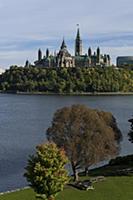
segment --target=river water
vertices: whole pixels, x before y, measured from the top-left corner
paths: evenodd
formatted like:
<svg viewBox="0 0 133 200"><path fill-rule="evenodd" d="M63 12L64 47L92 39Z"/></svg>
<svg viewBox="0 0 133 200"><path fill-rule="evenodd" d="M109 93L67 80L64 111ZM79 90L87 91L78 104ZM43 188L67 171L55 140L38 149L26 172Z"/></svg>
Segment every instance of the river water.
<svg viewBox="0 0 133 200"><path fill-rule="evenodd" d="M90 107L112 112L116 118L123 135L123 140L121 144L121 150L120 154L122 155L133 154L133 145L128 140L127 134L129 130L130 126L128 120L133 114L133 96L59 96L53 95L49 96L41 95L20 95L4 94L0 94L0 192L14 189L25 186L27 184L25 178L23 177L24 169L27 163L28 155L33 153L36 145L46 140L45 133L51 122L54 113L57 109L62 107L67 106L74 104L84 104Z"/></svg>

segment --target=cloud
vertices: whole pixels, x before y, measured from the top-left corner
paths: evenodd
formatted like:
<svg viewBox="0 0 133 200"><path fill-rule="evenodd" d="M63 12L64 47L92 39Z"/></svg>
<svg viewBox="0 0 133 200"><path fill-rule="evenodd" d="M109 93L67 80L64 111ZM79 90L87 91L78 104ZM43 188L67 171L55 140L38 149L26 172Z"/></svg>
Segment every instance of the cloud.
<svg viewBox="0 0 133 200"><path fill-rule="evenodd" d="M59 50L62 39L55 38L49 37L51 38L43 38L43 37L39 39L35 37L31 39L28 39L16 40L8 42L6 41L0 42L0 58L1 66L5 66L3 67L9 66L13 64L24 65L25 60L29 59L28 60L33 63L37 57L37 52L40 47L42 49L44 54L45 54L46 47L47 48L49 48L52 53L56 50L58 51ZM91 46L93 50L94 52L98 46L100 46L103 54L105 53L110 54L112 58L112 62L115 63L116 57L122 55L132 55L133 49L133 34L129 32L129 33L104 34L97 35L97 34L92 37L88 38L83 38L83 45L84 53L88 52L87 51L89 46ZM68 49L73 55L74 53L74 42L75 42L74 38L70 39L66 37L66 41Z"/></svg>
<svg viewBox="0 0 133 200"><path fill-rule="evenodd" d="M76 28L76 24L79 23L81 28L81 34L84 41L84 46L85 50L90 46L95 47L100 46L103 48L112 48L111 55L116 57L120 51L115 51L116 48L123 48L123 53L127 54L127 48L131 50L133 43L133 28L132 24L133 12L133 0L114 0L110 1L104 0L84 0L80 1L74 0L55 0L57 1L49 0L25 0L21 1L15 0L1 0L0 5L0 25L1 29L0 34L0 65L6 67L11 65L15 63L18 64L23 64L27 57L32 61L36 53L37 49L41 47L44 51L47 46L53 51L59 48L63 35L66 39L69 47L71 50L74 46L74 41ZM132 53L128 51L128 53ZM3 57L1 56L6 55Z"/></svg>
<svg viewBox="0 0 133 200"><path fill-rule="evenodd" d="M8 68L12 65L17 65L15 64L23 66L24 65L26 60L30 58L32 60L36 60L36 58L37 58L35 54L37 52L35 52L31 50L27 51L26 50L24 51L8 51L0 53L0 62L1 60L0 68Z"/></svg>

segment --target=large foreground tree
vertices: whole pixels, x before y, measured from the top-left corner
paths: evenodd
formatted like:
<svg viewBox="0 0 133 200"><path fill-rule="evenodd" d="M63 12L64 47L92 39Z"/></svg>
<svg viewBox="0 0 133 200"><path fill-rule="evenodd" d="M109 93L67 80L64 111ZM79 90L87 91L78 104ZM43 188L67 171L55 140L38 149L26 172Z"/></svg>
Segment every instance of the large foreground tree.
<svg viewBox="0 0 133 200"><path fill-rule="evenodd" d="M112 114L107 112L100 111L91 109L83 105L73 105L70 107L65 107L56 111L53 118L52 126L48 128L47 133L47 137L49 141L53 141L60 147L64 148L69 159L70 160L74 176L74 180L78 180L78 169L84 167L86 170L90 166L104 160L109 159L117 155L119 151L119 142L121 138L121 133L117 126L116 121Z"/></svg>
<svg viewBox="0 0 133 200"><path fill-rule="evenodd" d="M26 172L24 175L27 179L31 186L37 194L37 197L47 200L54 200L58 192L62 191L64 186L68 181L69 180L67 172L64 167L68 161L68 160L63 149L61 150L57 148L56 144L52 143L47 143L37 146L37 148L36 155L31 156L28 162L28 164L26 168Z"/></svg>

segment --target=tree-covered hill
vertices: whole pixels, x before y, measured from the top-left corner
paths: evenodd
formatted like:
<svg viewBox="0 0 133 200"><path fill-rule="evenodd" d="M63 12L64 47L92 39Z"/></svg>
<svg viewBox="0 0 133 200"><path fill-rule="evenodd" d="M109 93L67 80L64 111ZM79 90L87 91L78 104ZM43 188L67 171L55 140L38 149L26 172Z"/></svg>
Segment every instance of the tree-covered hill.
<svg viewBox="0 0 133 200"><path fill-rule="evenodd" d="M28 67L22 67L12 66L1 75L0 76L0 90L14 92L18 91L23 92L40 92L63 93L71 93L86 92L84 93L91 92L133 92L133 71L126 69L117 69L112 67L106 68L96 67L98 68L37 68L32 66Z"/></svg>

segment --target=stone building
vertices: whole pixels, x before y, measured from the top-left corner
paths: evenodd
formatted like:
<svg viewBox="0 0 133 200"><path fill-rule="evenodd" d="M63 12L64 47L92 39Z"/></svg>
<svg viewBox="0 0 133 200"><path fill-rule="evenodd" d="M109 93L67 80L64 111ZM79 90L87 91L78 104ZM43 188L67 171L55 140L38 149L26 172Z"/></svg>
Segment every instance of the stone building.
<svg viewBox="0 0 133 200"><path fill-rule="evenodd" d="M72 67L76 64L74 64L74 59L69 52L68 53L67 47L65 43L64 38L59 52L56 57L56 63L57 61L56 66L59 67Z"/></svg>
<svg viewBox="0 0 133 200"><path fill-rule="evenodd" d="M99 47L97 48L96 52L92 53L92 50L90 46L87 54L83 55L82 50L82 41L79 28L77 30L77 33L75 41L75 54L73 57L68 50L64 40L64 38L59 51L57 54L51 55L48 49L47 48L45 56L42 56L42 52L39 48L38 55L38 60L34 62L36 67L94 67L99 66L103 67L106 66L106 67L110 66L110 62L111 62L110 56L106 54L102 55Z"/></svg>
<svg viewBox="0 0 133 200"><path fill-rule="evenodd" d="M120 56L118 57L117 58L116 63L118 68L127 68L130 67L128 68L133 69L133 56Z"/></svg>

